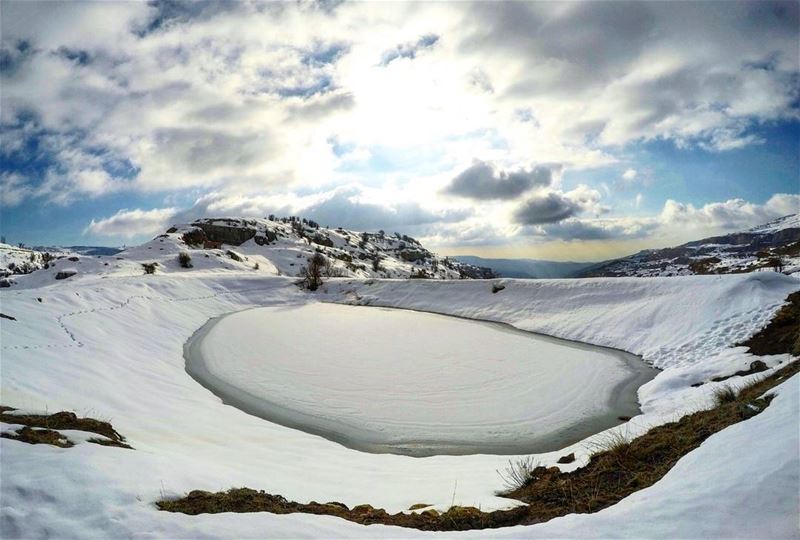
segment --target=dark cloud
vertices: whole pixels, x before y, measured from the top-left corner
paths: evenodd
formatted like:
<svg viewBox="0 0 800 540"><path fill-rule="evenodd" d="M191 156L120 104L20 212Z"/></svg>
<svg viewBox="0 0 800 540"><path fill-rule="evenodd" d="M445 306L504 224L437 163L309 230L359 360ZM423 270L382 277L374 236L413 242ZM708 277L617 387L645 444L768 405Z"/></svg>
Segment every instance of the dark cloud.
<svg viewBox="0 0 800 540"><path fill-rule="evenodd" d="M508 93L518 96L542 95L554 91L576 93L585 91L614 77L624 74L625 66L638 57L648 44L656 22L650 7L645 2L589 2L557 7L546 3L526 3L518 2L473 4L474 16L484 23L461 41L461 49L469 52L494 49L515 56L529 59L528 69L522 70L517 81L509 87ZM543 58L549 65L550 69L541 69Z"/></svg>
<svg viewBox="0 0 800 540"><path fill-rule="evenodd" d="M381 65L385 66L389 64L393 61L400 58L407 58L411 59L415 58L420 51L433 47L439 41L439 36L432 34L421 36L416 42L397 45L395 48L385 52L382 56Z"/></svg>
<svg viewBox="0 0 800 540"><path fill-rule="evenodd" d="M528 169L519 169L508 171L498 170L493 164L477 160L474 164L456 176L444 190L446 194L481 200L503 200L512 199L533 188L549 186L552 182L553 168L545 166L538 166Z"/></svg>
<svg viewBox="0 0 800 540"><path fill-rule="evenodd" d="M76 65L83 66L88 65L91 61L91 56L88 51L81 49L74 49L62 46L57 51L58 56L76 64Z"/></svg>
<svg viewBox="0 0 800 540"><path fill-rule="evenodd" d="M13 44L5 42L0 43L0 74L7 76L13 75L22 66L24 62L32 57L36 53L30 42L26 40L20 40Z"/></svg>
<svg viewBox="0 0 800 540"><path fill-rule="evenodd" d="M529 199L520 206L514 211L513 218L516 223L523 225L534 225L559 222L576 214L581 210L580 205L566 197L562 193L556 192L546 192L548 193L538 194Z"/></svg>
<svg viewBox="0 0 800 540"><path fill-rule="evenodd" d="M174 25L183 24L195 20L208 20L222 13L240 8L240 3L234 0L151 0L148 4L151 9L150 17L144 24L134 29L134 33L141 37L170 27Z"/></svg>

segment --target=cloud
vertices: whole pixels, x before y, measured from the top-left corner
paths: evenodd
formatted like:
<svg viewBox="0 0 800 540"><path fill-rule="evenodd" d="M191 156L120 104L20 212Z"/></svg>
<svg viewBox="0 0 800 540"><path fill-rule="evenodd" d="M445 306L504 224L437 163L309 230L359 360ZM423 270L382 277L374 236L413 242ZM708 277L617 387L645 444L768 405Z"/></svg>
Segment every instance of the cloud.
<svg viewBox="0 0 800 540"><path fill-rule="evenodd" d="M439 41L439 36L432 34L427 34L419 38L416 42L401 44L383 53L381 61L381 66L386 66L395 60L402 58L414 59L421 51L432 47Z"/></svg>
<svg viewBox="0 0 800 540"><path fill-rule="evenodd" d="M682 203L672 200L667 200L660 215L661 222L666 226L699 227L724 229L729 230L745 228L761 224L786 215L800 212L800 195L794 194L775 194L763 204L756 204L740 199L732 199L722 202L709 203L698 208L691 204Z"/></svg>
<svg viewBox="0 0 800 540"><path fill-rule="evenodd" d="M333 227L339 226L356 230L373 230L395 228L406 228L429 224L458 222L472 215L472 209L452 209L430 210L413 201L386 203L371 201L363 187L356 185L347 185L332 190L301 197L286 195L243 196L226 194L222 192L212 192L198 199L191 208L184 210L175 217L184 223L208 215L261 217L271 214L280 215L299 215Z"/></svg>
<svg viewBox="0 0 800 540"><path fill-rule="evenodd" d="M751 130L760 121L781 118L796 118L798 60L797 33L800 8L796 2L769 2L723 4L711 2L672 4L644 2L592 2L572 5L535 3L472 4L473 17L482 21L481 26L469 26L460 40L460 50L471 55L505 59L506 78L492 63L485 68L499 93L510 101L533 102L560 112L547 114L544 125L552 125L551 134L607 145L622 145L635 140L670 139L679 144L700 146L713 151L725 151L761 141Z"/></svg>
<svg viewBox="0 0 800 540"><path fill-rule="evenodd" d="M497 200L512 199L535 187L545 187L550 185L553 180L554 171L560 171L559 167L538 166L526 169L522 168L510 170L502 170L490 163L476 160L472 165L457 175L444 190L445 194L480 200Z"/></svg>
<svg viewBox="0 0 800 540"><path fill-rule="evenodd" d="M136 236L163 232L177 212L177 208L159 208L150 210L135 209L131 210L124 209L109 217L98 221L93 219L83 232L101 236L113 236L131 238Z"/></svg>
<svg viewBox="0 0 800 540"><path fill-rule="evenodd" d="M414 202L409 201L388 205L380 204L364 200L359 189L346 187L338 189L318 202L299 210L302 215L326 225L341 226L358 230L371 230L401 227L411 227L426 224L455 222L460 221L471 215L472 211L468 209L442 210L436 211L427 209Z"/></svg>
<svg viewBox="0 0 800 540"><path fill-rule="evenodd" d="M514 222L524 225L534 225L557 222L573 216L579 212L581 208L579 204L559 192L552 191L544 193L537 194L526 201L515 210L513 214Z"/></svg>
<svg viewBox="0 0 800 540"><path fill-rule="evenodd" d="M627 168L622 175L622 179L628 182L632 182L636 179L637 175L637 170L636 170L632 168Z"/></svg>
<svg viewBox="0 0 800 540"><path fill-rule="evenodd" d="M20 174L8 171L0 173L0 201L3 206L12 207L18 205L31 194L32 188L26 183L26 179Z"/></svg>
<svg viewBox="0 0 800 540"><path fill-rule="evenodd" d="M430 3L422 5L352 3L166 2L28 2L4 3L0 47L0 146L3 205L60 203L121 193L217 193L186 211L248 213L313 211L333 223L367 228L448 226L498 238L513 236L515 230L565 220L607 217L608 209L593 189L560 190L558 167L506 168L496 165L537 162L584 170L615 163L631 168L614 184L634 183L629 199L653 176L641 163L627 162L631 143L668 140L680 147L719 152L762 143L764 126L798 119L798 6L796 2L690 3ZM671 201L662 213L664 222L733 226L772 216L783 203L777 200L764 205L728 201L699 207ZM474 155L483 158L453 178L443 176ZM336 150L330 141L368 157L360 160ZM447 183L444 194L461 197L464 209L434 190ZM477 226L480 219L499 222L491 231ZM508 208L526 194L531 198L514 212ZM399 199L373 194L379 185ZM356 184L362 188L334 190Z"/></svg>

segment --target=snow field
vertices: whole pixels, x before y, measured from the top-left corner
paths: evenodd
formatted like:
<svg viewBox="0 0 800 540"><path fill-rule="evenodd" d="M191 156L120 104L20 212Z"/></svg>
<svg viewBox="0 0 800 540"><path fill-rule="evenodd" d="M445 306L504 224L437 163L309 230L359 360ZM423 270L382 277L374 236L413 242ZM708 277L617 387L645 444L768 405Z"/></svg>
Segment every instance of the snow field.
<svg viewBox="0 0 800 540"><path fill-rule="evenodd" d="M495 471L504 467L509 456L479 455L418 458L357 452L330 441L255 418L225 404L185 373L182 344L210 318L250 307L325 300L417 309L504 322L523 328L635 352L665 370L639 391L644 413L616 430L633 435L688 410L709 405L715 383L692 388L691 383L744 368L754 358L732 344L756 330L800 284L796 277L765 274L652 279L553 280L529 282L505 280L506 290L492 295L487 282L374 281L370 284L340 280L311 296L298 290L290 279L220 272L197 279L179 275L94 278L32 290L13 290L0 296L2 311L18 319L0 321L2 403L27 409L55 411L65 409L111 421L136 451L82 444L70 449L33 446L0 438L1 483L0 537L31 537L417 537L427 533L381 526L364 527L330 517L268 514L187 516L157 512L152 501L194 489L219 490L243 485L303 502L336 500L349 505L368 503L395 513L421 501L445 509L452 503L492 510L518 504L493 494L503 484ZM715 435L681 461L662 481L597 514L568 516L530 527L447 535L482 537L797 537L798 501L798 376L778 387L777 397L764 413ZM603 437L602 433L567 448L535 456L544 464L553 464L559 456L575 450L578 461L564 469L576 468L588 458L590 441ZM766 357L770 366L789 357ZM743 384L758 375L730 380Z"/></svg>

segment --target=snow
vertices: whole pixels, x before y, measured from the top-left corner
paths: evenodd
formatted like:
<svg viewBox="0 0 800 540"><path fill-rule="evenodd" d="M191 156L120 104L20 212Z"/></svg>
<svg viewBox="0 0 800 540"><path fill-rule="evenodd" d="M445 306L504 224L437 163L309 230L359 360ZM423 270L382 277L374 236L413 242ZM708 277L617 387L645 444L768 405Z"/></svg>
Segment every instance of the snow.
<svg viewBox="0 0 800 540"><path fill-rule="evenodd" d="M641 356L656 367L663 368L697 363L719 350L744 340L764 325L790 292L798 288L799 280L774 272L740 275L692 276L677 278L608 278L545 280L501 280L490 282L450 281L442 283L427 281L344 281L328 286L342 292L352 304L405 308L451 314L469 318L505 322L518 328L572 340L621 349ZM504 285L505 289L493 295L492 283Z"/></svg>
<svg viewBox="0 0 800 540"><path fill-rule="evenodd" d="M502 281L506 288L495 295L486 281L335 280L313 295L299 290L290 278L217 256L207 266L194 255L195 269L183 270L173 260L181 246L165 238L164 266L154 275L142 276L139 261L159 250L155 243L106 266L97 258L80 259L78 276L58 282L48 279L0 292L2 311L18 320L0 320L2 403L31 410L69 410L111 421L135 451L84 444L64 449L0 439L0 536L5 537L418 537L432 534L381 526L364 527L331 517L269 514L184 516L156 511L153 501L194 489L217 490L246 485L302 502L335 500L350 505L368 503L395 513L421 501L445 509L452 503L492 510L520 504L494 495L503 484L495 470L504 468L510 456L480 454L421 458L360 452L313 435L262 420L228 405L187 375L182 354L185 341L210 318L253 307L294 305L324 301L408 308L509 323L517 327L636 353L665 370L638 391L643 413L627 423L557 451L535 455L546 466L573 450L578 460L565 471L586 463L592 443L612 431L634 435L689 411L709 406L716 382L693 388L692 383L745 368L755 358L734 345L764 324L792 291L800 289L800 279L773 273L665 278ZM798 376L777 388L777 397L764 413L716 434L687 456L661 481L596 514L567 516L534 526L436 536L505 537L798 537ZM783 355L766 358L770 367L790 359ZM734 377L726 383L742 384L760 376Z"/></svg>
<svg viewBox="0 0 800 540"><path fill-rule="evenodd" d="M786 229L793 228L800 228L800 213L796 213L785 216L764 224L748 229L748 232L765 233L775 232Z"/></svg>
<svg viewBox="0 0 800 540"><path fill-rule="evenodd" d="M555 450L619 423L616 417L639 414L634 391L657 371L642 372L639 359L616 350L595 348L512 330L508 327L410 311L325 304L306 304L245 310L212 322L188 349L194 360L192 374L229 403L243 403L245 410L274 421L324 435L351 448L415 455L481 453L511 453Z"/></svg>

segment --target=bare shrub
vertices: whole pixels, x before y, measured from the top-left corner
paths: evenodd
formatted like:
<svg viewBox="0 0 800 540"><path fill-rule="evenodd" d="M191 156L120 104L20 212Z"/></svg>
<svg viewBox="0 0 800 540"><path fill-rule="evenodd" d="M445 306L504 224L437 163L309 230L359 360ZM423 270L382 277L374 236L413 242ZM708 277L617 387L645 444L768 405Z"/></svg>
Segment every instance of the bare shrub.
<svg viewBox="0 0 800 540"><path fill-rule="evenodd" d="M725 385L718 388L713 391L713 397L715 406L719 407L725 404L735 402L737 399L739 392L738 388L730 385Z"/></svg>
<svg viewBox="0 0 800 540"><path fill-rule="evenodd" d="M538 462L532 455L514 460L509 460L508 465L504 471L496 470L503 481L508 491L514 491L527 485L533 478L533 472L538 466Z"/></svg>
<svg viewBox="0 0 800 540"><path fill-rule="evenodd" d="M327 263L326 258L320 253L315 253L308 261L307 266L303 267L301 271L301 275L303 278L302 283L308 290L315 291L321 286L323 282L322 278L323 272Z"/></svg>
<svg viewBox="0 0 800 540"><path fill-rule="evenodd" d="M154 262L150 263L142 263L142 266L144 270L145 274L154 274L158 263Z"/></svg>
<svg viewBox="0 0 800 540"><path fill-rule="evenodd" d="M186 268L192 268L193 266L191 263L191 257L188 252L181 252L178 256L178 260L181 267Z"/></svg>

